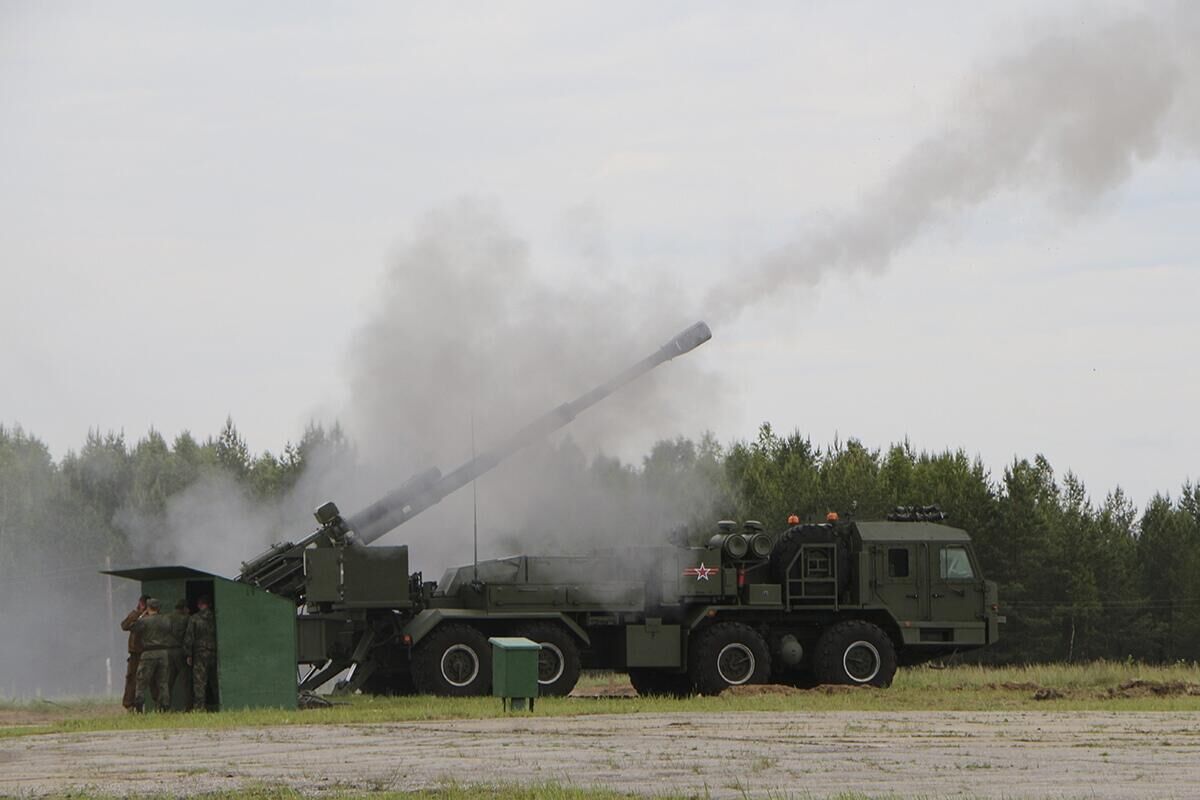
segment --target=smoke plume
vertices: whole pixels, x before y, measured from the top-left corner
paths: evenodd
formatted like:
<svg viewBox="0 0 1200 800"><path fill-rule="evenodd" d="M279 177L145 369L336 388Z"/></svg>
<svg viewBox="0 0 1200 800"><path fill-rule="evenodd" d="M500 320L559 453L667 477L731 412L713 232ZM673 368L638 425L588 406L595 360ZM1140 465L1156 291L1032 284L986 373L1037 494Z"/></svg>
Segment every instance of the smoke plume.
<svg viewBox="0 0 1200 800"><path fill-rule="evenodd" d="M510 231L494 206L473 199L431 213L392 260L372 309L353 344L350 365L351 404L347 423L363 457L355 486L347 486L343 510L354 510L419 470L435 465L447 472L549 410L585 392L649 354L693 320L668 299L677 292L672 286L626 285L605 272L594 236L583 237L575 270L558 269L553 279L538 271L529 247ZM632 442L644 449L651 441L701 429L703 419L717 408L700 349L649 373L581 415L560 435L520 453L478 482L482 555L498 555L515 538L556 550L613 544L620 532L650 524L670 526L687 518L686 510L670 511L640 490L615 492L597 485L585 462L599 451L619 452ZM405 526L393 539L410 542L424 564L471 558L472 494L468 488Z"/></svg>
<svg viewBox="0 0 1200 800"><path fill-rule="evenodd" d="M1200 11L1193 3L1164 6L1081 30L1078 24L1039 37L1022 53L997 59L970 77L960 91L943 126L910 149L878 186L864 194L856 209L829 220L821 230L789 242L713 287L705 306L714 314L734 315L784 289L815 285L831 272L882 272L896 253L930 227L954 213L974 208L1005 189L1032 188L1046 195L1053 204L1073 211L1085 208L1106 191L1127 180L1136 167L1165 151L1196 156L1200 143L1200 62L1195 45L1200 35Z"/></svg>

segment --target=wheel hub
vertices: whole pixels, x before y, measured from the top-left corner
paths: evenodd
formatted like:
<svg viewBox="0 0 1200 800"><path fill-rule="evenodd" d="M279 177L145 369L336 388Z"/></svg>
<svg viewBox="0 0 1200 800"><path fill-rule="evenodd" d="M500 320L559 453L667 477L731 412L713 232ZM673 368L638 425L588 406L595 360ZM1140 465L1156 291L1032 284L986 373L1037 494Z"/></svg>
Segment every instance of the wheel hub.
<svg viewBox="0 0 1200 800"><path fill-rule="evenodd" d="M853 681L857 683L868 683L878 675L882 662L878 649L871 642L859 640L852 643L846 648L843 658L843 665L846 675Z"/></svg>
<svg viewBox="0 0 1200 800"><path fill-rule="evenodd" d="M442 656L440 665L443 678L450 684L460 688L470 685L478 676L480 667L478 657L473 649L464 644L455 644L446 649Z"/></svg>
<svg viewBox="0 0 1200 800"><path fill-rule="evenodd" d="M724 682L730 685L741 685L747 683L754 674L756 663L754 654L746 645L739 642L734 642L724 646L719 652L717 658L717 670L720 677Z"/></svg>

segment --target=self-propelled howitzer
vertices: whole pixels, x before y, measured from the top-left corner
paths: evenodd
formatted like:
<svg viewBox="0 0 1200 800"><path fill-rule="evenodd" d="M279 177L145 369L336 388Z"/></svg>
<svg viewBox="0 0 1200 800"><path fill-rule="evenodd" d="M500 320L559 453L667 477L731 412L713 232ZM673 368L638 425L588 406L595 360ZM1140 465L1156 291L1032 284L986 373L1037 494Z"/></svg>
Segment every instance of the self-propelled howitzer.
<svg viewBox="0 0 1200 800"><path fill-rule="evenodd" d="M306 592L304 568L304 552L312 547L351 546L369 544L487 472L518 451L571 422L576 416L627 384L665 362L691 351L711 338L711 331L704 322L697 322L674 337L650 355L582 395L551 410L495 446L444 475L436 467L421 472L387 495L359 512L343 517L333 502L324 503L314 512L320 527L299 541L277 543L261 555L244 563L237 580L258 586L273 593L292 597L299 605L305 602Z"/></svg>

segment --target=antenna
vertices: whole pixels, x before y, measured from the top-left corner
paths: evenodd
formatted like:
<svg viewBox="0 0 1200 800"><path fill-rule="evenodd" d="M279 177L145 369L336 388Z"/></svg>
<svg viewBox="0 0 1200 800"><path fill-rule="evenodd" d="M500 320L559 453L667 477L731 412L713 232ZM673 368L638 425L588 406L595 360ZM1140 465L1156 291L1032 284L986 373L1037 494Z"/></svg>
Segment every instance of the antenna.
<svg viewBox="0 0 1200 800"><path fill-rule="evenodd" d="M472 479L473 527L473 583L478 584L478 525L477 502L477 477ZM474 399L472 399L471 416L471 446L472 460L476 459L475 420Z"/></svg>

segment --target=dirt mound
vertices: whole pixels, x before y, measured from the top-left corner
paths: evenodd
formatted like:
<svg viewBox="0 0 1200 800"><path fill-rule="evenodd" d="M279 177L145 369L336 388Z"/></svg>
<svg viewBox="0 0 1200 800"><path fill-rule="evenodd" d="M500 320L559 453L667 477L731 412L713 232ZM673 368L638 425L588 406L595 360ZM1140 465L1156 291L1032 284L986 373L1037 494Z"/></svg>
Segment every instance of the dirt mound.
<svg viewBox="0 0 1200 800"><path fill-rule="evenodd" d="M756 684L752 685L742 685L728 687L721 692L721 696L742 697L769 696L787 696L803 694L803 690L792 686L775 684Z"/></svg>
<svg viewBox="0 0 1200 800"><path fill-rule="evenodd" d="M853 693L877 688L869 685L819 685L809 688L799 688L791 685L771 684L731 686L722 691L722 696L746 697L761 696L786 696L801 695L813 692L829 695Z"/></svg>
<svg viewBox="0 0 1200 800"><path fill-rule="evenodd" d="M604 685L581 687L577 687L568 695L573 698L600 698L613 697L630 698L638 696L635 690L629 684L608 686Z"/></svg>
<svg viewBox="0 0 1200 800"><path fill-rule="evenodd" d="M1173 681L1167 682L1132 679L1122 683L1118 687L1107 689L1106 696L1112 698L1132 698L1158 696L1200 696L1200 684L1182 681Z"/></svg>
<svg viewBox="0 0 1200 800"><path fill-rule="evenodd" d="M814 692L830 695L852 693L876 687L851 685L820 685L809 688L799 688L794 686L781 684L754 684L728 687L721 692L721 696L738 697L789 696L803 695ZM570 698L638 697L637 693L630 685L619 685L576 687L570 694Z"/></svg>
<svg viewBox="0 0 1200 800"><path fill-rule="evenodd" d="M1028 692L1032 692L1032 699L1040 701L1062 699L1097 697L1103 699L1113 699L1178 696L1200 696L1200 684L1181 681L1171 681L1167 682L1137 679L1130 679L1117 686L1101 690L1073 689L1062 689L1042 686L1031 682L1010 682L986 684L984 688Z"/></svg>
<svg viewBox="0 0 1200 800"><path fill-rule="evenodd" d="M842 694L874 690L879 688L871 685L818 685L811 690L820 692L827 695Z"/></svg>

